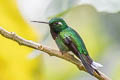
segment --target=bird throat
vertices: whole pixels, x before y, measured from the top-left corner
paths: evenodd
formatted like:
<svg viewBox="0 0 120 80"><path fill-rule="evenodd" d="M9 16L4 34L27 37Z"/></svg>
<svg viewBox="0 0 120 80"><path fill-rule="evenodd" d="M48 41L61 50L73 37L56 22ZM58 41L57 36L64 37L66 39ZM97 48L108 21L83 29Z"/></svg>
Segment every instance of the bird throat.
<svg viewBox="0 0 120 80"><path fill-rule="evenodd" d="M56 32L52 29L50 29L51 34L54 40L57 38L60 32Z"/></svg>

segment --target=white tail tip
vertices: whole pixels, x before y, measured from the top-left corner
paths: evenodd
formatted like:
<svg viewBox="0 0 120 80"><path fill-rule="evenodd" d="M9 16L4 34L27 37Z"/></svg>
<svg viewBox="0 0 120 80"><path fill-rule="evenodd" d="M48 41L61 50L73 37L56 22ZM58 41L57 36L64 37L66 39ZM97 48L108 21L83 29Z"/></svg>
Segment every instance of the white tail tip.
<svg viewBox="0 0 120 80"><path fill-rule="evenodd" d="M103 67L104 66L98 63L93 61L91 65L93 68L98 69L99 67Z"/></svg>

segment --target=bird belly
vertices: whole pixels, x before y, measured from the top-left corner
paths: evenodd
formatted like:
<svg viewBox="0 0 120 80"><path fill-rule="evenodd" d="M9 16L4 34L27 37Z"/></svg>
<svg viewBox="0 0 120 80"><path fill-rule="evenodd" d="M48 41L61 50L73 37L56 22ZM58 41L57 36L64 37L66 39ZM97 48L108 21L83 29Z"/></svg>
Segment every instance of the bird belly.
<svg viewBox="0 0 120 80"><path fill-rule="evenodd" d="M58 37L57 36L56 40L55 40L57 45L61 52L65 52L69 51L68 47L66 46L62 40Z"/></svg>

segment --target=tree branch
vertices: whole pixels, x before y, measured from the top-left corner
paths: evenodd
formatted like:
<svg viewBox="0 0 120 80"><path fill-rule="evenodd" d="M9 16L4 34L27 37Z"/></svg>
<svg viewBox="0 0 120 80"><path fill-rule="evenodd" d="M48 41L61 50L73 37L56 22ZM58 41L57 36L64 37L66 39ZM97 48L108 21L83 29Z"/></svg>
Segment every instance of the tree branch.
<svg viewBox="0 0 120 80"><path fill-rule="evenodd" d="M62 53L61 52L54 49L49 48L38 43L28 40L25 39L17 35L13 32L9 32L4 29L1 27L0 28L0 34L3 36L7 38L15 41L21 45L27 46L41 51L45 52L51 56L55 56L61 58L70 62L76 65L79 69L80 70L87 72L86 71L84 67L81 62L72 55L67 53L67 54L62 55ZM94 73L94 77L95 77L99 80L111 80L111 79L101 72L99 70L100 75L98 75L95 71Z"/></svg>

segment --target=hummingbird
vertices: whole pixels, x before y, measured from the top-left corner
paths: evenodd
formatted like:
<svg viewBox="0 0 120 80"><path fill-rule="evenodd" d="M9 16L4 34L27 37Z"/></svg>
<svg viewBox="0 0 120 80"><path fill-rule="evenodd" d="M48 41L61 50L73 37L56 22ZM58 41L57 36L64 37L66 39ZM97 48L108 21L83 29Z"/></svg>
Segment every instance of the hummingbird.
<svg viewBox="0 0 120 80"><path fill-rule="evenodd" d="M75 56L81 61L86 70L89 74L94 75L94 71L95 72L99 74L98 69L100 67L102 67L102 65L98 63L93 61L91 57L90 57L85 45L82 39L78 33L73 29L67 25L67 23L62 19L64 18L54 17L56 18L52 18L49 22L33 21L31 22L43 23L48 24L50 27L50 32L52 36L52 37L55 41L60 51L64 54L66 52L72 51Z"/></svg>

